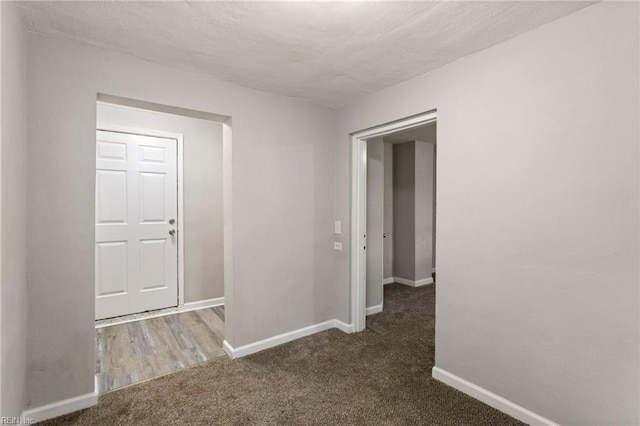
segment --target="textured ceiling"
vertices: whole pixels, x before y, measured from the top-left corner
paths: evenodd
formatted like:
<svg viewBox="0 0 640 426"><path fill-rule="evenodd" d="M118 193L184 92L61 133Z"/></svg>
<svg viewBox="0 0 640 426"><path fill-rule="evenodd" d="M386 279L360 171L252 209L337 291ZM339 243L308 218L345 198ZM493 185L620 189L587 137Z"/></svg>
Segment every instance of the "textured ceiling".
<svg viewBox="0 0 640 426"><path fill-rule="evenodd" d="M590 3L531 1L505 2L203 2L182 1L164 2L128 1L65 2L61 1L39 2L21 2L28 31L79 41L153 62L213 75L220 79L245 86L305 99L334 108L342 106L359 97L406 80L578 10Z"/></svg>

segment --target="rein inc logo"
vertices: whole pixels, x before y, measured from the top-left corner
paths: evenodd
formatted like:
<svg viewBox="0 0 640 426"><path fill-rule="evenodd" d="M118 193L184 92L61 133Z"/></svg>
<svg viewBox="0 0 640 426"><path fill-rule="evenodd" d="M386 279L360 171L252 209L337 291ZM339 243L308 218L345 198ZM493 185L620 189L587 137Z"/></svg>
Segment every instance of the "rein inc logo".
<svg viewBox="0 0 640 426"><path fill-rule="evenodd" d="M5 425L25 425L36 424L35 419L24 417L0 417L0 424Z"/></svg>

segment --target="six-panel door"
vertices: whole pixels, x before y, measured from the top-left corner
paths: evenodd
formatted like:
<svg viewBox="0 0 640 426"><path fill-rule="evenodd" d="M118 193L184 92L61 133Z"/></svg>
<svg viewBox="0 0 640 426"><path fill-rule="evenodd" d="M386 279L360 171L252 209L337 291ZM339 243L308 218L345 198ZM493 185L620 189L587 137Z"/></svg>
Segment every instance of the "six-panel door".
<svg viewBox="0 0 640 426"><path fill-rule="evenodd" d="M113 132L97 131L96 146L96 244L95 248L96 264L95 286L96 300L96 320L178 305L177 252L177 144L177 140Z"/></svg>

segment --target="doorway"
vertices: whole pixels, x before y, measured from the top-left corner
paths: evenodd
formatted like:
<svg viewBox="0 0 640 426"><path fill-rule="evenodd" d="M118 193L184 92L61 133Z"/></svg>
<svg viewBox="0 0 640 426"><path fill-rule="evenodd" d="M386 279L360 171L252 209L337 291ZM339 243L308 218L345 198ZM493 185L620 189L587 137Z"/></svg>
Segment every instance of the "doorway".
<svg viewBox="0 0 640 426"><path fill-rule="evenodd" d="M96 164L96 274L95 280L96 376L97 390L102 393L178 370L205 361L225 356L224 342L231 319L230 298L225 298L233 277L224 272L232 260L228 244L231 237L231 225L226 213L230 206L230 119L221 116L103 95L97 101Z"/></svg>
<svg viewBox="0 0 640 426"><path fill-rule="evenodd" d="M368 243L367 220L368 216L367 207L368 140L376 138L383 138L401 132L419 128L436 123L437 111L432 111L358 132L351 135L351 157L352 164L351 171L352 177L351 206L352 215L351 220L351 278L350 282L351 292L351 318L355 331L363 331L366 326L367 304L367 267ZM384 272L382 256L378 267L381 276ZM383 251L384 244L380 240L381 254ZM414 285L418 282L414 279ZM421 283L427 284L426 280Z"/></svg>

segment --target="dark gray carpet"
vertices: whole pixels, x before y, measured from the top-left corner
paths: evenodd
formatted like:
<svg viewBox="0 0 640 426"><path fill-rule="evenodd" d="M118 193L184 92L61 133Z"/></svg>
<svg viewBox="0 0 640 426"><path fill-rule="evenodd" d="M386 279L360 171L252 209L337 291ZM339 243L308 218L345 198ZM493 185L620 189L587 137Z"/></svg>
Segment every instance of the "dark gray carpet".
<svg viewBox="0 0 640 426"><path fill-rule="evenodd" d="M385 312L368 317L366 331L356 334L346 334L337 330L330 330L237 360L220 358L165 376L102 395L98 406L46 422L51 425L81 424L86 425L178 425L182 424L281 425L371 424L392 425L436 424L441 425L512 425L521 423L433 379L430 372L434 362L434 312L435 286L416 288L394 284L385 286Z"/></svg>

